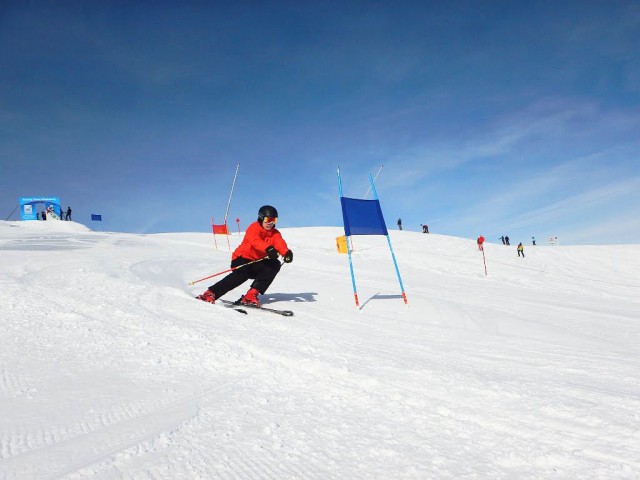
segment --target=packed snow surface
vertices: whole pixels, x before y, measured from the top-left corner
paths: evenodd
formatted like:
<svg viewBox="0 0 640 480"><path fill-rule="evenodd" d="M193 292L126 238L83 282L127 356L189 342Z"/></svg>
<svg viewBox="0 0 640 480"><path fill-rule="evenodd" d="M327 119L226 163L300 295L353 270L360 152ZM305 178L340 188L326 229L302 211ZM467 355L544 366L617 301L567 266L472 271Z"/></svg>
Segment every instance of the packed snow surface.
<svg viewBox="0 0 640 480"><path fill-rule="evenodd" d="M348 256L337 252L336 239L343 231L334 227L281 229L295 256L292 264L285 264L263 300L269 307L292 309L296 316L288 318L253 310L246 314L193 299L216 279L189 286L190 282L230 267L227 239L202 233L140 235L91 231L75 222L0 222L0 479L639 479L640 467L640 246L525 246L526 259L518 258L515 246L485 243L487 273L474 240L394 230L390 235L409 303L405 307L386 237L354 237L353 262L360 308L355 306ZM250 286L246 284L224 297L236 300ZM232 250L242 238L236 234L229 238Z"/></svg>

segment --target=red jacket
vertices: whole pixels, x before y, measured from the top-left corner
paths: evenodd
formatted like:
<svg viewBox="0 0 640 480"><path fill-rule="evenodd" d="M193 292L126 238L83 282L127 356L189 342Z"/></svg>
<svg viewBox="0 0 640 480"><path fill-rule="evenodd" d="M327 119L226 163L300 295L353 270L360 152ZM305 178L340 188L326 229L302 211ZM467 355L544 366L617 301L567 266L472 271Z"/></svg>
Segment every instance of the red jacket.
<svg viewBox="0 0 640 480"><path fill-rule="evenodd" d="M266 250L269 246L273 246L280 255L284 256L289 249L280 232L275 228L268 230L264 228L256 221L248 227L242 242L232 254L232 260L241 257L250 260L257 260L266 256Z"/></svg>

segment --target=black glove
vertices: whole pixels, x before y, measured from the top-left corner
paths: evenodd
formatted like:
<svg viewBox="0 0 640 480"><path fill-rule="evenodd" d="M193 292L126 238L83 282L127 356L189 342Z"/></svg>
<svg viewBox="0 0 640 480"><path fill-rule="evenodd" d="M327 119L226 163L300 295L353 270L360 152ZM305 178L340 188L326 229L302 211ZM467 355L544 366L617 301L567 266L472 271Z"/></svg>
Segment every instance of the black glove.
<svg viewBox="0 0 640 480"><path fill-rule="evenodd" d="M277 259L278 257L278 253L274 247L273 246L269 246L266 250L266 253L270 260L271 259Z"/></svg>
<svg viewBox="0 0 640 480"><path fill-rule="evenodd" d="M291 263L293 259L293 252L290 250L288 250L285 254L283 258L284 262L287 263Z"/></svg>

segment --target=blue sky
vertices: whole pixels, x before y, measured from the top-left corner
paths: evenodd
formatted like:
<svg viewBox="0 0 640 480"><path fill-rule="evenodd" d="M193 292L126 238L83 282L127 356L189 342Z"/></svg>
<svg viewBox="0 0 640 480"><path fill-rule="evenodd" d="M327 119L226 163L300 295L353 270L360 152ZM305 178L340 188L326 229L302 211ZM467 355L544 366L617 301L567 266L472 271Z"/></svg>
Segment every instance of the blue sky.
<svg viewBox="0 0 640 480"><path fill-rule="evenodd" d="M279 227L342 225L335 167L340 166L346 196L362 198L368 190L368 177L384 165L376 183L387 225L394 228L400 216L406 229L419 231L426 222L432 232L474 238L482 233L490 242L507 233L513 242L557 236L562 244L638 243L640 229L640 2L520 2L516 1L422 2L164 2L160 1L36 2L8 1L0 5L0 216L4 220L22 196L59 196L64 207L71 206L77 221L89 224L90 213L102 213L106 229L125 232L210 231L209 218L223 219L236 164L241 164L228 217L234 227L238 216L243 228L255 218L259 205L271 204L279 208Z"/></svg>

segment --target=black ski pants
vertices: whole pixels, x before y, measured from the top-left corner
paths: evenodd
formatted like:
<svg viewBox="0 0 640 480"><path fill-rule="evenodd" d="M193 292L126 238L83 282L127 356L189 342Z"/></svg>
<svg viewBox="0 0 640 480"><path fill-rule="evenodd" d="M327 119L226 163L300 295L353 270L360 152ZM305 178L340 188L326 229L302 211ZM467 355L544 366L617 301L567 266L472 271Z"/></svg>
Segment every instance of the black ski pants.
<svg viewBox="0 0 640 480"><path fill-rule="evenodd" d="M276 259L267 259L236 269L217 283L208 288L215 296L215 298L220 298L225 294L241 285L249 279L254 279L250 288L255 288L262 294L264 294L278 273L281 267L280 262ZM233 268L250 263L252 261L239 256L231 262L231 268Z"/></svg>

